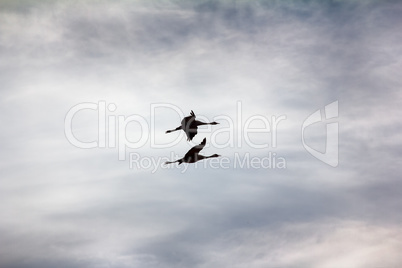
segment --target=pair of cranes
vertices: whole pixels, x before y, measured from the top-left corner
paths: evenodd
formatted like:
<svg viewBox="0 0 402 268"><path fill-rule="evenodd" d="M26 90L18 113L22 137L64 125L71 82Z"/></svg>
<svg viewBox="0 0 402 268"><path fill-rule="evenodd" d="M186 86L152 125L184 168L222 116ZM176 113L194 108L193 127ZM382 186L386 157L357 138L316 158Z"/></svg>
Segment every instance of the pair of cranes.
<svg viewBox="0 0 402 268"><path fill-rule="evenodd" d="M215 125L220 123L214 122L207 123L195 120L196 117L193 111L191 110L190 116L185 117L181 122L180 126L176 128L171 130L167 130L166 133L170 133L179 130L183 130L186 134L188 142L189 140L190 142L197 133L198 126L205 125ZM214 157L218 157L221 155L215 154L208 156L204 156L199 154L206 144L206 138L204 138L202 142L198 145L193 147L186 153L184 157L175 161L169 162L169 161L164 164L169 164L178 162L179 164L183 163L194 163L201 160Z"/></svg>

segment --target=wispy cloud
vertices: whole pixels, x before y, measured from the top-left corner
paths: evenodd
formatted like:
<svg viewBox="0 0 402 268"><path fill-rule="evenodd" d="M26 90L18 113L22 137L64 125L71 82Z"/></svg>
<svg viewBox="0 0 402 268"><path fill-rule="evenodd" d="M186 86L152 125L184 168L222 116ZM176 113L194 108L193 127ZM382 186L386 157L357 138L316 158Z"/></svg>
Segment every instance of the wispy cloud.
<svg viewBox="0 0 402 268"><path fill-rule="evenodd" d="M395 238L400 231L401 192L400 179L401 79L399 74L401 67L400 30L402 6L398 1L285 1L85 1L78 3L63 1L31 2L0 1L0 117L3 127L0 134L1 158L0 250L0 267L268 267L347 267L392 267L400 263L401 243ZM222 148L207 147L208 152L221 154L233 162L235 153L264 157L271 150L286 159L286 169L229 168L217 169L184 165L151 173L151 169L129 169L127 161L117 161L117 148L80 149L69 144L64 134L64 118L71 107L82 102L97 103L102 100L116 104L117 110L108 114L112 116L137 114L150 121L151 103L169 103L181 108L185 115L193 108L197 115L210 119L220 114L236 120L238 100L242 106L243 124L250 116L258 114L266 117L286 115L286 119L279 125L277 147L267 150L251 148L243 140L242 147ZM301 125L310 114L335 100L339 100L339 166L332 169L306 153L301 142ZM75 135L89 141L97 138L97 112L88 110L73 120ZM167 128L176 127L180 120L177 114L162 109L157 112L155 135L159 141L173 141L177 136L163 134ZM144 147L130 151L146 156L170 156L171 152L182 156L190 146L184 139L176 147L167 149L151 148L149 139ZM310 145L325 148L325 123L321 122L311 127L307 132ZM143 131L132 125L127 130L131 139ZM257 142L271 141L268 133L253 136ZM228 127L229 122L222 122L216 129ZM239 127L236 123L233 130L236 136ZM200 134L212 138L206 130Z"/></svg>

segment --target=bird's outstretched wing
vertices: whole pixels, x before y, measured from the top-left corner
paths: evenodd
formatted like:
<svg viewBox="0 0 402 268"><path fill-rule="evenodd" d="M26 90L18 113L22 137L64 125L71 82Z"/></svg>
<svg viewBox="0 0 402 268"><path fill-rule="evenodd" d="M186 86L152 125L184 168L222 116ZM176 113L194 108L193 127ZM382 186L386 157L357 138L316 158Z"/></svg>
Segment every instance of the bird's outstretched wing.
<svg viewBox="0 0 402 268"><path fill-rule="evenodd" d="M191 141L197 133L197 127L193 128L189 128L185 130L186 135L188 140Z"/></svg>
<svg viewBox="0 0 402 268"><path fill-rule="evenodd" d="M197 127L195 124L195 115L193 111L191 110L190 116L185 117L182 121L181 123L182 125L182 129L185 131L187 138L188 141L191 141L197 133Z"/></svg>
<svg viewBox="0 0 402 268"><path fill-rule="evenodd" d="M193 124L194 124L195 119L195 115L193 111L191 111L190 116L184 117L181 122L182 128L184 130L188 129Z"/></svg>
<svg viewBox="0 0 402 268"><path fill-rule="evenodd" d="M204 138L202 142L200 144L193 147L185 154L184 159L192 158L196 157L199 153L204 147L206 144L206 138Z"/></svg>
<svg viewBox="0 0 402 268"><path fill-rule="evenodd" d="M184 118L185 119L187 120L185 121L194 120L196 118L195 114L191 109L190 115Z"/></svg>

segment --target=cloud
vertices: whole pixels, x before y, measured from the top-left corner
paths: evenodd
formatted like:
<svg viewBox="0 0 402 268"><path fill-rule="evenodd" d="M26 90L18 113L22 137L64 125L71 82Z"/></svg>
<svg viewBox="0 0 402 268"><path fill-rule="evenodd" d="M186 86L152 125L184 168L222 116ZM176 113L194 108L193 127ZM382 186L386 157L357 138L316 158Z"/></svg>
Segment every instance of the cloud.
<svg viewBox="0 0 402 268"><path fill-rule="evenodd" d="M313 267L325 267L348 266L361 267L365 266L372 267L381 266L392 267L394 260L398 259L397 250L401 245L392 237L399 230L395 227L387 229L358 222L327 222L299 224L285 224L278 230L266 230L256 229L252 231L244 230L227 233L212 242L213 246L208 255L210 262L199 267L207 267L211 265L242 267L246 265L250 267L263 267L268 264L277 267L296 267L302 265ZM384 243L377 243L380 236ZM379 255L373 254L375 252Z"/></svg>
<svg viewBox="0 0 402 268"><path fill-rule="evenodd" d="M0 134L1 175L0 240L5 241L0 258L0 266L15 267L96 267L265 267L270 264L279 267L324 267L347 266L359 267L392 266L400 262L398 255L401 245L394 238L398 232L400 204L400 116L400 35L397 29L401 19L399 2L327 1L288 2L268 1L229 2L221 1L155 1L79 2L56 1L45 3L2 1L0 16L0 119L4 126ZM256 114L266 117L286 115L286 119L279 124L277 148L255 149L245 143L244 137L238 135L239 124L234 124L234 146L221 149L210 145L204 152L221 154L233 162L236 154L263 157L272 152L286 159L286 169L229 168L216 170L209 166L173 166L168 169L130 169L128 161L118 161L116 148L79 149L69 144L64 133L64 120L69 109L79 103L116 103L117 110L106 114L111 117L139 115L151 123L151 103L168 103L179 107L185 116L192 108L200 118L211 119L219 115L238 121L238 100L242 108L242 128L247 119ZM301 144L301 125L309 115L335 100L339 100L339 167L333 168L325 165L307 153ZM74 134L87 141L97 140L97 111L88 110L75 115ZM156 114L154 133L158 142L168 142L178 138L173 134L165 136L164 131L179 124L181 115L162 107ZM174 148L160 149L152 148L149 136L144 147L126 150L150 157L180 157L192 146L182 139ZM325 122L321 122L306 131L316 147L325 147ZM124 134L133 139L140 133L151 134L132 123ZM272 143L271 136L266 133L253 135L253 141ZM211 140L211 131L206 128L196 138ZM229 122L222 122L214 130L229 126Z"/></svg>

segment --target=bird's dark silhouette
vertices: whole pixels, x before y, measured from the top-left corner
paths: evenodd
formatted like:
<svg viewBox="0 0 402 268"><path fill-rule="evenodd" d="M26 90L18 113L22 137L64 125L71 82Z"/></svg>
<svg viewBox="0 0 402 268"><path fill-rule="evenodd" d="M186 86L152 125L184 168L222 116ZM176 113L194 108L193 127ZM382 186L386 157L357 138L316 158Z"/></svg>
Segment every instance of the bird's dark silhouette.
<svg viewBox="0 0 402 268"><path fill-rule="evenodd" d="M186 133L188 142L189 140L190 142L197 133L198 126L205 125L215 125L220 123L214 122L207 123L195 120L196 117L193 111L191 110L190 116L185 117L181 122L180 126L176 128L171 130L167 130L166 133L168 133L179 130L183 130Z"/></svg>
<svg viewBox="0 0 402 268"><path fill-rule="evenodd" d="M169 162L169 161L164 163L166 164L164 165L178 162L180 164L179 165L184 162L185 163L194 163L201 160L209 158L218 157L220 157L220 155L216 154L214 154L210 156L204 156L199 154L199 153L204 147L206 143L206 138L204 138L202 142L200 144L193 147L186 153L184 157L175 161Z"/></svg>

